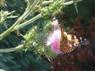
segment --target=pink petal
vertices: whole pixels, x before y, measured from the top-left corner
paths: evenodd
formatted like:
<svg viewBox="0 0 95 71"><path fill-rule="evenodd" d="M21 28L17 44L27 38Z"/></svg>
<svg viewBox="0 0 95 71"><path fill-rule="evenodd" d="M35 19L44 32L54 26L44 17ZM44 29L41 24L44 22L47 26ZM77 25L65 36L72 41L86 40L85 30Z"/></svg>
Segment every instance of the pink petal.
<svg viewBox="0 0 95 71"><path fill-rule="evenodd" d="M52 51L58 54L60 54L61 53L60 48L60 40L58 39L54 39L56 40L52 41L51 48Z"/></svg>

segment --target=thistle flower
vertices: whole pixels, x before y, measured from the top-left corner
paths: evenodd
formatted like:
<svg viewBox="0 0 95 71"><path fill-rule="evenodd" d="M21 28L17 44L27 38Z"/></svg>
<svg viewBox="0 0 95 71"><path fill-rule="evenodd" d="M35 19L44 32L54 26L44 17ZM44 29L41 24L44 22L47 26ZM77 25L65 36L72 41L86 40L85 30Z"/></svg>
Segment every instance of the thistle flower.
<svg viewBox="0 0 95 71"><path fill-rule="evenodd" d="M60 45L61 35L61 31L60 27L58 23L58 20L56 19L54 19L52 23L52 32L50 33L46 43L49 47L49 44L51 46L51 50L55 53L60 54L61 53L60 49Z"/></svg>

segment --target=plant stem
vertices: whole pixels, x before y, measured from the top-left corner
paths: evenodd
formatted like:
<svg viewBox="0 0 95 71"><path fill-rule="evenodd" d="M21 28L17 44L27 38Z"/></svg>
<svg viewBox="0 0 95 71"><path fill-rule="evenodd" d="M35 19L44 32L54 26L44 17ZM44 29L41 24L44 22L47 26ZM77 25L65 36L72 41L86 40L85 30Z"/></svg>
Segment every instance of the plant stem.
<svg viewBox="0 0 95 71"><path fill-rule="evenodd" d="M42 5L47 5L53 2L53 0L48 0L50 1L44 1L43 0Z"/></svg>
<svg viewBox="0 0 95 71"><path fill-rule="evenodd" d="M0 49L0 53L6 53L13 52L19 50L23 48L24 44L21 44L16 47L4 49Z"/></svg>
<svg viewBox="0 0 95 71"><path fill-rule="evenodd" d="M22 28L29 24L30 24L38 19L42 17L42 16L43 15L39 14L36 16L24 23L16 26L13 30L14 31L18 29ZM5 53L13 52L19 50L23 48L24 44L21 44L16 47L14 48L0 49L0 52Z"/></svg>
<svg viewBox="0 0 95 71"><path fill-rule="evenodd" d="M66 2L63 1L63 3L65 6L70 5L74 3L74 1L70 1ZM47 5L53 2L53 0L48 0L50 1L43 1L42 5L43 3L43 5ZM82 0L78 0L80 1Z"/></svg>
<svg viewBox="0 0 95 71"><path fill-rule="evenodd" d="M13 31L17 30L26 26L32 23L42 17L41 13L40 15L39 13L38 15L27 21L14 27Z"/></svg>
<svg viewBox="0 0 95 71"><path fill-rule="evenodd" d="M37 7L37 4L41 1L37 0L32 4L34 5L31 5L31 7L25 11L23 15L19 18L18 19L11 27L2 33L0 35L0 40L1 40L5 37L11 33L15 26L19 24L32 12L33 12L33 11L35 7L36 5ZM27 12L27 10L28 10L28 11Z"/></svg>

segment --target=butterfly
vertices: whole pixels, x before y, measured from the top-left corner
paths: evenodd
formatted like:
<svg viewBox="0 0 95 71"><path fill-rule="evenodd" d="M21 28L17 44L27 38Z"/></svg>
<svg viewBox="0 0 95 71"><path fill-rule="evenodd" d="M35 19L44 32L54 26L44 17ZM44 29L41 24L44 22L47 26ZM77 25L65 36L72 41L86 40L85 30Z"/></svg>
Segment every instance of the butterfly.
<svg viewBox="0 0 95 71"><path fill-rule="evenodd" d="M81 36L79 40L79 37L78 39L76 35L72 34L69 33L64 31L64 27L61 25L59 23L57 19L54 19L51 24L52 24L52 31L49 35L47 41L47 45L50 45L51 46L51 50L55 53L60 54L66 54L71 52L75 50L76 48L77 50L77 47L81 46L82 37Z"/></svg>

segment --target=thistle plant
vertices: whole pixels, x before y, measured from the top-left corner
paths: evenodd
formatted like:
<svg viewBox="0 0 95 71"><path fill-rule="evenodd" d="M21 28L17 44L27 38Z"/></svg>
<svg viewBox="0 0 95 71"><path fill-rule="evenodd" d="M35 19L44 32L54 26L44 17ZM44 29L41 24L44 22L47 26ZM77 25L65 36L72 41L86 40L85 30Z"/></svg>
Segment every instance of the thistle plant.
<svg viewBox="0 0 95 71"><path fill-rule="evenodd" d="M7 37L7 35L10 35L11 34L11 32L15 31L15 30L19 30L20 28L22 28L22 25L24 25L25 26L26 24L29 24L32 23L33 21L35 21L35 17L29 20L28 21L22 22L23 20L25 20L30 14L33 14L33 12L36 6L41 2L41 0L36 0L32 3L31 0L26 0L27 3L27 6L24 13L17 19L17 21L10 27L7 30L0 34L0 40L3 40L5 37ZM1 19L0 19L1 22L4 21L6 18L4 17L5 15L3 17L3 19L2 19L2 16L0 16L1 17ZM10 53L10 50L13 50L10 48L10 49L8 49ZM4 52L9 52L4 50ZM3 15L1 11L1 15ZM3 52L1 48L1 52ZM19 25L20 27L18 28ZM14 51L16 48L13 51ZM17 47L18 48L18 46ZM9 13L8 13L9 14ZM7 15L6 15L7 16ZM38 16L39 16L39 15ZM8 18L8 17L7 17ZM36 18L37 19L37 18ZM21 26L20 25L21 25ZM21 46L22 47L22 46Z"/></svg>
<svg viewBox="0 0 95 71"><path fill-rule="evenodd" d="M1 17L0 21L0 25L3 24L5 24L3 23L7 20L5 19L17 18L19 16L14 16L12 15L15 11L10 12L2 10L0 12L0 19Z"/></svg>
<svg viewBox="0 0 95 71"><path fill-rule="evenodd" d="M38 0L33 1L31 0L26 0L27 5L25 10L23 14L15 21L16 22L11 25L13 26L11 26L0 34L0 40L2 40L13 32L22 28L28 25L41 18L47 16L51 15L55 15L56 13L61 12L62 8L66 5L72 4L73 2L72 1L65 3L64 4L64 0L50 0L52 1ZM11 52L19 50L17 49L22 49L25 45L27 43L22 43L24 44L21 44L14 48L4 49L0 49L0 52ZM3 13L2 12L1 10L0 14L1 13L0 17L1 17L0 22L4 22L7 18L15 18L18 16L12 16L11 14L15 12L13 11L9 13L7 11L7 15L1 14ZM34 12L38 12L38 14L33 17L32 16L31 18L27 20L25 19L32 15L36 13ZM23 37L25 36L21 36L26 40L23 41L26 42L27 37L25 38ZM30 34L33 32L29 32L30 33L26 33L26 34ZM30 35L28 36L30 39L31 35ZM3 15L4 15L3 18L2 15ZM35 33L32 34L33 35ZM31 38L30 40L32 40ZM25 20L27 21L24 21Z"/></svg>

